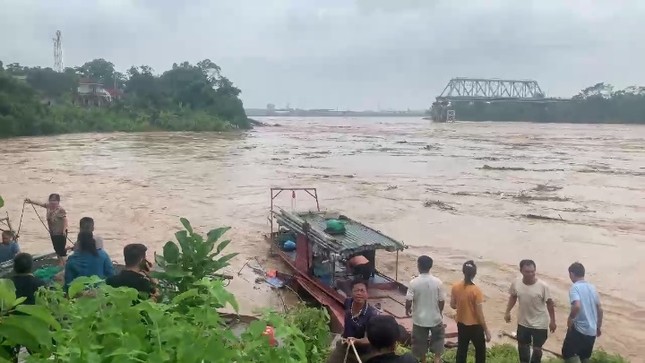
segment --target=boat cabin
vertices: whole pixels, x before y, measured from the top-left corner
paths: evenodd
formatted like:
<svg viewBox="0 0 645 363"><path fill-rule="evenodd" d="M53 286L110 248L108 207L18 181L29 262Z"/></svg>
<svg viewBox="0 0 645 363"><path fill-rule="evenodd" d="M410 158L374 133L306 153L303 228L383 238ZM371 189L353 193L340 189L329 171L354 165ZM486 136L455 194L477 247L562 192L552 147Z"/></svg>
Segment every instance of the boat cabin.
<svg viewBox="0 0 645 363"><path fill-rule="evenodd" d="M384 250L390 252L397 252L398 263L398 252L406 248L404 244L393 239L373 229L345 216L326 212L288 212L280 208L273 216L279 227L276 235L274 248L278 248L290 259L297 270L313 277L321 283L336 290L345 296L349 294L352 279L363 278L365 273L358 274L349 264L350 259L361 255L369 262L362 267L369 275L368 284L370 288L376 288L391 289L393 280L379 273L376 268L376 250ZM329 222L343 225L343 233L332 233L328 227Z"/></svg>

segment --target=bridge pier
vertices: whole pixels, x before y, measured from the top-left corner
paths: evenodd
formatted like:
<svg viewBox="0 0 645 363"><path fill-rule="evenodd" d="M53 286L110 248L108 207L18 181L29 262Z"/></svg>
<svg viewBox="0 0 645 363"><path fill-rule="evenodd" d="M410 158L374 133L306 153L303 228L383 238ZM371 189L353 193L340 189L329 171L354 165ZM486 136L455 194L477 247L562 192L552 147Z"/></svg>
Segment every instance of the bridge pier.
<svg viewBox="0 0 645 363"><path fill-rule="evenodd" d="M433 104L430 110L431 119L435 122L454 122L456 119L456 111L452 108L452 104L449 102L443 102L437 101L433 103Z"/></svg>

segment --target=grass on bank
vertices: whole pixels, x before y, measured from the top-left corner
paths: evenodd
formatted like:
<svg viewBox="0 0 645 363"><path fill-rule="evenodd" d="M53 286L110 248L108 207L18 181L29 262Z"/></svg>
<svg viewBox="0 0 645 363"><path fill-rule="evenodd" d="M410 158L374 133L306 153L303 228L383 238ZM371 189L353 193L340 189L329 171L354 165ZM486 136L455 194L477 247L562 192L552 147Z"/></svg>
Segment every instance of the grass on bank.
<svg viewBox="0 0 645 363"><path fill-rule="evenodd" d="M517 363L519 359L516 345L506 343L492 346L487 351L487 362L492 363ZM629 363L629 361L619 355L607 353L601 350L598 350L593 353L589 363ZM446 362L456 362L456 349L447 349L442 358ZM475 353L473 346L471 344L468 356L467 363L475 363L474 355ZM542 363L561 363L563 359L555 358L543 358ZM410 350L406 347L398 346L397 353L401 354ZM428 361L431 361L431 354Z"/></svg>

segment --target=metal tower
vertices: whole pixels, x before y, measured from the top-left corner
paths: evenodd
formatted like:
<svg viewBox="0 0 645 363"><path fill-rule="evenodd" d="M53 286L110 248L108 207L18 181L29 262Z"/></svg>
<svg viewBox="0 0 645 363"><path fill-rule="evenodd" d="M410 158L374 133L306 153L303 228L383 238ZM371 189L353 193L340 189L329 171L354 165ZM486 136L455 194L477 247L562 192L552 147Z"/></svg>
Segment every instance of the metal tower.
<svg viewBox="0 0 645 363"><path fill-rule="evenodd" d="M64 67L63 63L62 40L61 31L57 30L54 39L53 37L54 57L54 70L57 72L63 72Z"/></svg>

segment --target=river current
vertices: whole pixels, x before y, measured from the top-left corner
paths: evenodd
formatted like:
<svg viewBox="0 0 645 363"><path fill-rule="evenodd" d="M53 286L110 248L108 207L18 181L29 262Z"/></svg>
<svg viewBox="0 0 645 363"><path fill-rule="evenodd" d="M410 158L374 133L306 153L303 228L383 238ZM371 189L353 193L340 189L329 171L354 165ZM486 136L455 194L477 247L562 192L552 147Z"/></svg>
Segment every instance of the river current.
<svg viewBox="0 0 645 363"><path fill-rule="evenodd" d="M568 277L567 266L577 260L587 266L587 279L598 287L605 305L605 332L598 345L635 358L645 337L641 328L645 321L645 262L645 126L621 125L583 125L486 122L438 124L414 118L264 118L276 127L260 127L250 132L229 134L199 133L81 134L0 140L0 191L15 227L18 222L24 197L45 200L49 193L60 192L74 233L79 219L85 215L95 218L97 233L104 238L107 251L119 262L123 245L139 241L157 252L180 226L178 216L187 217L199 231L229 224L233 229L226 235L233 240L230 249L241 253L229 271L237 277L230 286L242 301L243 311L277 303L271 291L254 285L253 276L237 273L247 259L256 256L269 266L278 262L266 258L267 248L261 234L268 232L269 187L317 187L322 209L336 210L375 227L410 246L400 259L399 277L407 281L415 272L415 256L428 253L435 259L435 274L448 283L458 278L461 264L467 259L475 259L481 268L478 277L489 302L485 310L494 329L514 329L502 321L508 285L518 275L517 264L523 257L536 260L539 276L549 282L557 296L559 332L547 345L556 350L566 327ZM21 249L34 253L50 252L52 246L34 211L26 208L21 233ZM276 203L284 208L309 209L315 205L307 193L283 194ZM394 257L381 253L377 265L384 271L394 272Z"/></svg>

